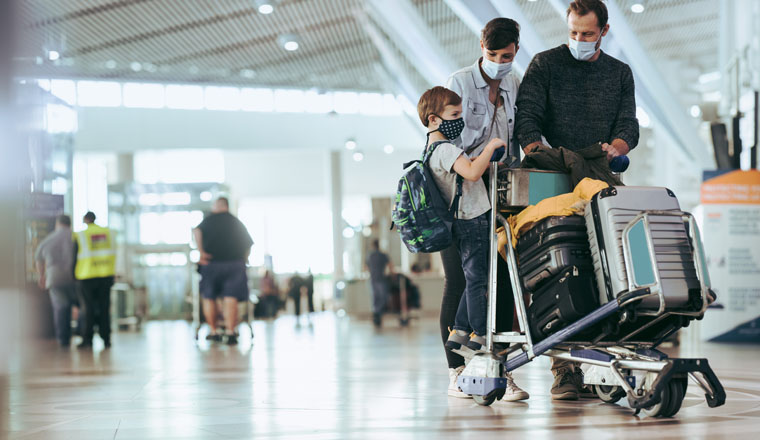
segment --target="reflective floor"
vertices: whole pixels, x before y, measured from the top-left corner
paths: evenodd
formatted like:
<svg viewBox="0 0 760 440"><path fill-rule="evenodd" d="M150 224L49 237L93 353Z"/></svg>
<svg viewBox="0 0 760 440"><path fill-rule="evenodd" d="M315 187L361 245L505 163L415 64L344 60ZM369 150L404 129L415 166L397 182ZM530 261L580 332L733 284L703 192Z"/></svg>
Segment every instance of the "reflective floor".
<svg viewBox="0 0 760 440"><path fill-rule="evenodd" d="M4 435L11 439L233 439L266 438L331 439L465 438L553 438L757 438L760 425L760 351L757 346L682 343L682 356L707 356L728 393L726 406L709 409L696 386L690 386L682 409L674 419L636 418L625 404L608 405L596 400L553 402L548 395L551 382L547 359L540 359L515 371L516 382L531 393L529 401L518 403L497 402L491 407L480 407L472 401L446 397L447 375L435 319L415 321L405 329L389 318L381 331L375 331L370 323L323 313L297 324L292 316L254 323L254 343L243 326L240 345L232 347L194 342L192 328L186 322L152 322L138 332L115 333L112 348L104 351L97 342L94 351L60 350L52 342L29 353L26 367L10 375L10 432Z"/></svg>

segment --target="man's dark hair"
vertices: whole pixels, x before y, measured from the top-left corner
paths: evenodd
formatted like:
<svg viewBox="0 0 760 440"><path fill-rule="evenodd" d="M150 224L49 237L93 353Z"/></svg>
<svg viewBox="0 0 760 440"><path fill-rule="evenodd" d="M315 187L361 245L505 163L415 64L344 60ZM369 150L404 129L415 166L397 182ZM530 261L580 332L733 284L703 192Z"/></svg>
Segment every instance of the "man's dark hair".
<svg viewBox="0 0 760 440"><path fill-rule="evenodd" d="M224 196L217 198L217 202L222 202L228 209L229 207L229 199L226 197L222 197Z"/></svg>
<svg viewBox="0 0 760 440"><path fill-rule="evenodd" d="M379 250L380 245L379 244L379 240L376 239L372 241L372 244L373 248Z"/></svg>
<svg viewBox="0 0 760 440"><path fill-rule="evenodd" d="M572 11L579 16L584 16L591 12L592 12L596 15L599 27L604 28L608 21L608 11L606 5L600 0L576 0L571 2L566 13L566 19Z"/></svg>
<svg viewBox="0 0 760 440"><path fill-rule="evenodd" d="M96 216L92 211L88 211L84 216L84 220L88 221L89 222L93 222L96 220Z"/></svg>
<svg viewBox="0 0 760 440"><path fill-rule="evenodd" d="M517 46L519 45L519 39L520 25L514 20L507 18L495 18L488 22L482 30L481 35L481 39L485 48L489 50L498 50L506 48L513 43Z"/></svg>
<svg viewBox="0 0 760 440"><path fill-rule="evenodd" d="M64 226L70 227L71 225L71 219L68 215L62 214L63 215L59 215L56 219L56 222Z"/></svg>

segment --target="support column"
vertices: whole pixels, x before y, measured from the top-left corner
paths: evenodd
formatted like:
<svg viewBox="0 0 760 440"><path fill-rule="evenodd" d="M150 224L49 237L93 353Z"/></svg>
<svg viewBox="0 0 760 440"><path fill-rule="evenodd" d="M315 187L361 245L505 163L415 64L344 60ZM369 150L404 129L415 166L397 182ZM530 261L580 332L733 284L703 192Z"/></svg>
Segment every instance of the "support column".
<svg viewBox="0 0 760 440"><path fill-rule="evenodd" d="M119 153L117 157L117 182L122 183L130 183L134 181L134 157L133 153Z"/></svg>
<svg viewBox="0 0 760 440"><path fill-rule="evenodd" d="M336 281L342 279L344 275L343 257L344 251L344 246L343 235L344 224L342 216L342 193L343 195L342 181L341 151L337 150L329 151L328 173L329 191L331 204L333 243L333 279Z"/></svg>

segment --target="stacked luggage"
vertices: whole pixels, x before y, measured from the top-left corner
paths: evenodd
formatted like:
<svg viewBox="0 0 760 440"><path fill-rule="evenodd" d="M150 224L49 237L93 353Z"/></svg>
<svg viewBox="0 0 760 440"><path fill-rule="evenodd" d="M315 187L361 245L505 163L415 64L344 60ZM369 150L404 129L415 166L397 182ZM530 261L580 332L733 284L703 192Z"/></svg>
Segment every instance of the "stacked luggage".
<svg viewBox="0 0 760 440"><path fill-rule="evenodd" d="M529 320L534 340L538 341L581 318L598 307L599 303L592 259L585 219L580 216L559 216L545 218L518 239L516 248L518 259L518 272L526 291L531 292L532 301L528 309Z"/></svg>
<svg viewBox="0 0 760 440"><path fill-rule="evenodd" d="M697 272L694 247L689 237L689 226L674 194L666 188L650 187L609 187L596 194L586 208L583 216L547 217L518 239L516 248L519 274L525 289L533 295L528 311L534 340L541 340L622 294L637 289L651 289L652 294L641 301L633 312L619 319L610 320L584 334L589 342L611 341L636 337L643 340L662 339L690 322L704 305L703 290Z"/></svg>

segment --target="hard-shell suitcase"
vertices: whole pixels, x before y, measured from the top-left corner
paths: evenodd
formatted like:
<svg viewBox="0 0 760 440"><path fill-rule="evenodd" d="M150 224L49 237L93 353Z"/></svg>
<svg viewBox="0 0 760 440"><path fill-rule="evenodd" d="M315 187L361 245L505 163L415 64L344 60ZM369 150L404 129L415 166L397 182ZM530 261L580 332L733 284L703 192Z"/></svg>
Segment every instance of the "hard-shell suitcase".
<svg viewBox="0 0 760 440"><path fill-rule="evenodd" d="M578 242L556 243L549 246L541 246L541 251L537 253L530 259L526 260L520 260L518 272L522 278L523 284L527 290L532 292L540 288L543 283L561 271L568 266L581 266L586 267L593 272L593 261L591 257L591 253L584 229L583 236L586 242Z"/></svg>
<svg viewBox="0 0 760 440"><path fill-rule="evenodd" d="M607 187L594 196L586 207L584 213L601 305L630 290L622 239L624 229L635 217L644 211L670 211L680 212L680 206L673 192L664 187ZM661 280L660 288L664 296L666 308L685 308L694 300L694 290L699 294L700 288L688 234L683 219L676 215L658 215L652 212L647 223L654 247L657 271ZM657 310L660 306L660 296L651 296L642 300L639 308ZM635 265L637 261L628 261Z"/></svg>
<svg viewBox="0 0 760 440"><path fill-rule="evenodd" d="M532 301L528 309L529 321L534 342L543 339L586 315L598 307L598 296L592 268L583 268L575 266L565 268L558 274L548 281L538 290L532 294Z"/></svg>
<svg viewBox="0 0 760 440"><path fill-rule="evenodd" d="M517 241L516 250L520 261L530 259L536 254L547 246L557 243L566 243L571 242L588 243L586 224L584 217L572 215L574 216L554 216L543 219L522 235Z"/></svg>

